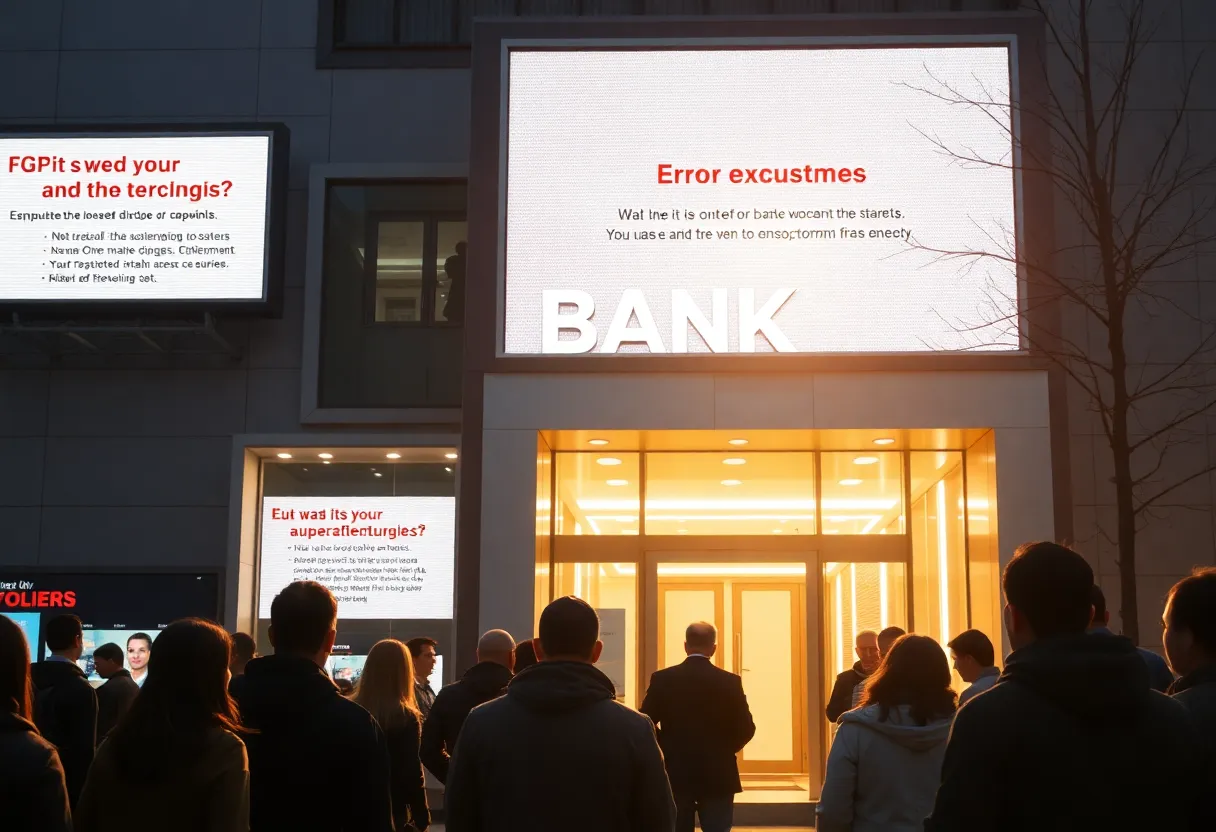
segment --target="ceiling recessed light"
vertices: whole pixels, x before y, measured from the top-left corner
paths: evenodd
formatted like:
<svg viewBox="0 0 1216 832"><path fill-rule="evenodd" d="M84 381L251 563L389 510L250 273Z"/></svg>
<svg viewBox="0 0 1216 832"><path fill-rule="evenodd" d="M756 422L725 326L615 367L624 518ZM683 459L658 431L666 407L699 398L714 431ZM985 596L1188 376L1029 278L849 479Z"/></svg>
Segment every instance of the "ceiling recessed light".
<svg viewBox="0 0 1216 832"><path fill-rule="evenodd" d="M844 486L855 486L863 484L863 480L854 478L847 478L839 481L839 485Z"/></svg>
<svg viewBox="0 0 1216 832"><path fill-rule="evenodd" d="M737 486L742 484L742 480L732 479L721 480L721 485L726 486Z"/></svg>
<svg viewBox="0 0 1216 832"><path fill-rule="evenodd" d="M783 533L783 530L779 529L773 529L771 534L778 534L778 535Z"/></svg>
<svg viewBox="0 0 1216 832"><path fill-rule="evenodd" d="M454 460L458 458L458 454L454 452L445 453L445 459Z"/></svg>
<svg viewBox="0 0 1216 832"><path fill-rule="evenodd" d="M328 465L332 463L328 460L323 460L321 464Z"/></svg>
<svg viewBox="0 0 1216 832"><path fill-rule="evenodd" d="M735 466L740 465L746 464L746 459L742 458L727 458L723 460L723 464Z"/></svg>
<svg viewBox="0 0 1216 832"><path fill-rule="evenodd" d="M609 444L609 440L599 438L589 440L588 444L595 446L605 446Z"/></svg>
<svg viewBox="0 0 1216 832"><path fill-rule="evenodd" d="M319 458L324 460L333 459L333 454L327 452L323 452L318 454Z"/></svg>
<svg viewBox="0 0 1216 832"><path fill-rule="evenodd" d="M596 462L600 465L605 466L617 466L622 464L622 462L619 458L605 457L596 458Z"/></svg>
<svg viewBox="0 0 1216 832"><path fill-rule="evenodd" d="M374 472L374 476L378 478L379 478L383 476L383 474L379 472Z"/></svg>
<svg viewBox="0 0 1216 832"><path fill-rule="evenodd" d="M879 462L879 458L874 456L859 456L853 459L853 463L857 465L872 465Z"/></svg>
<svg viewBox="0 0 1216 832"><path fill-rule="evenodd" d="M281 452L276 454L277 457L281 459L292 459L292 454L284 452Z"/></svg>
<svg viewBox="0 0 1216 832"><path fill-rule="evenodd" d="M749 444L749 440L742 438L736 438L734 439L730 439L727 443L736 446L741 446Z"/></svg>
<svg viewBox="0 0 1216 832"><path fill-rule="evenodd" d="M617 487L625 486L629 484L628 480L624 479L610 479L606 481L608 486Z"/></svg>
<svg viewBox="0 0 1216 832"><path fill-rule="evenodd" d="M689 533L687 529L679 529L677 534L684 535L685 535Z"/></svg>
<svg viewBox="0 0 1216 832"><path fill-rule="evenodd" d="M891 445L895 443L895 438L879 438L872 441L874 445Z"/></svg>
<svg viewBox="0 0 1216 832"><path fill-rule="evenodd" d="M391 452L385 455L387 459L395 460L401 458L401 454L396 452Z"/></svg>
<svg viewBox="0 0 1216 832"><path fill-rule="evenodd" d="M449 473L451 473L453 469L450 467L445 467L445 471Z"/></svg>

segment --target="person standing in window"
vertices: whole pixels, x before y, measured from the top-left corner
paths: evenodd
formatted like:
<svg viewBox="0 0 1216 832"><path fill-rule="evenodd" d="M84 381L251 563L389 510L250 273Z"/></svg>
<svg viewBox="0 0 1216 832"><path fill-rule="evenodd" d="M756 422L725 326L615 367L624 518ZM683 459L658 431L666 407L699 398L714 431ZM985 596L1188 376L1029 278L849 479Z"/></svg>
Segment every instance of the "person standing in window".
<svg viewBox="0 0 1216 832"><path fill-rule="evenodd" d="M461 241L456 244L454 254L446 259L444 263L444 270L450 281L448 296L443 312L445 320L455 323L463 323L465 310L466 260L467 242Z"/></svg>
<svg viewBox="0 0 1216 832"><path fill-rule="evenodd" d="M244 732L227 689L231 639L223 629L199 618L174 621L158 637L156 658L149 663L144 686L126 714L99 749L85 785L74 819L76 832L125 832L133 827L180 832L247 832L249 819L249 773L245 746L240 736ZM134 818L126 796L139 795L138 812Z"/></svg>
<svg viewBox="0 0 1216 832"><path fill-rule="evenodd" d="M386 735L390 759L390 777L394 826L398 830L416 829L425 830L429 825L429 814L419 753L421 722L415 699L414 674L410 652L399 640L387 639L375 644L369 653L353 695L352 700L368 710L377 721Z"/></svg>
<svg viewBox="0 0 1216 832"><path fill-rule="evenodd" d="M23 630L9 618L0 614L0 806L3 813L1 826L8 832L71 832L72 826L65 775L56 748L42 737L32 721L29 650Z"/></svg>
<svg viewBox="0 0 1216 832"><path fill-rule="evenodd" d="M124 655L122 648L113 643L107 643L95 649L93 654L96 671L106 681L96 690L99 704L97 735L99 741L107 736L130 707L140 689L123 665Z"/></svg>
<svg viewBox="0 0 1216 832"><path fill-rule="evenodd" d="M127 641L127 662L130 668L131 678L141 688L146 678L148 662L150 658L152 639L147 633L139 632L129 637Z"/></svg>

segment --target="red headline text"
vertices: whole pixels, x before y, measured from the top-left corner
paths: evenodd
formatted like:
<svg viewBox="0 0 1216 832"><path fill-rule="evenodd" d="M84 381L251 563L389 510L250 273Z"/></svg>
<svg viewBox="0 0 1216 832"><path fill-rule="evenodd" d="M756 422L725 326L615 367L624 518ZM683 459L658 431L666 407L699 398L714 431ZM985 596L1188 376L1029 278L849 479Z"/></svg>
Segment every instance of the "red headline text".
<svg viewBox="0 0 1216 832"><path fill-rule="evenodd" d="M658 164L657 169L657 183L662 185L723 184L859 184L866 182L867 175L864 168L816 167L808 164L800 167L739 167L727 169L715 168L696 168L680 167L670 164Z"/></svg>
<svg viewBox="0 0 1216 832"><path fill-rule="evenodd" d="M79 181L68 183L44 184L41 193L42 198L99 199L127 197L141 199L184 199L194 202L215 198L228 198L234 183L230 180L193 182L180 182L175 179L168 182L146 183L126 182L125 185L99 179L91 181ZM8 161L8 174L58 174L81 173L100 176L124 175L132 178L151 175L176 174L181 172L182 159L133 159L126 156L102 159L76 159L59 156L9 156Z"/></svg>
<svg viewBox="0 0 1216 832"><path fill-rule="evenodd" d="M0 608L19 608L76 607L76 593L72 591L10 591L0 593Z"/></svg>

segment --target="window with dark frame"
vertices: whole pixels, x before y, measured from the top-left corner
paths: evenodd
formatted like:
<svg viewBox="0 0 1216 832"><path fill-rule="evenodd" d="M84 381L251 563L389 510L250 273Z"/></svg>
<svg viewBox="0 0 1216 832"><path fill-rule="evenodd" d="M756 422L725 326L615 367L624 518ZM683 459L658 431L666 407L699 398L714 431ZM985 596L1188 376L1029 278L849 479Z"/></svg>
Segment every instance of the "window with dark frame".
<svg viewBox="0 0 1216 832"><path fill-rule="evenodd" d="M829 14L833 13L974 12L1018 10L1021 0L319 0L318 67L403 67L414 66L453 67L468 66L473 19L479 17L693 16Z"/></svg>
<svg viewBox="0 0 1216 832"><path fill-rule="evenodd" d="M366 228L367 236L363 261L366 285L365 300L365 317L369 323L438 326L461 326L464 319L465 275L467 223L463 213L449 212L376 213L368 216Z"/></svg>

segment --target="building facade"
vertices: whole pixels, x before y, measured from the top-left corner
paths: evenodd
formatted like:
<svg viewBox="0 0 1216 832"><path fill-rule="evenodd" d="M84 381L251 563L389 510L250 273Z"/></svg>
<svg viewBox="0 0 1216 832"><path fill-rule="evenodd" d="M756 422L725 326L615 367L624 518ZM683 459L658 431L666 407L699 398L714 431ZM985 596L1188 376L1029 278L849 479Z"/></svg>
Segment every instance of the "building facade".
<svg viewBox="0 0 1216 832"><path fill-rule="evenodd" d="M290 132L282 302L278 317L6 318L0 336L0 568L5 573L173 572L214 574L221 585L216 612L230 628L265 629L267 594L293 574L288 511L379 511L425 517L444 567L429 570L417 614L378 600L384 586L408 583L406 562L390 573L329 572L366 609L343 621L340 641L352 657L384 635L439 638L446 680L470 663L478 632L496 626L528 638L547 599L577 593L602 610L611 672L624 701L637 705L650 672L671 662L690 618L718 624L723 667L750 674L767 719L744 767L752 778L792 782L768 789L814 796L831 733L821 709L834 674L850 664L854 634L895 624L945 640L970 625L1000 635L999 571L1020 541L1049 538L1074 542L1091 562L1119 619L1111 458L1099 418L1067 376L1031 348L1002 354L674 355L539 355L508 349L501 278L506 215L503 43L749 38L766 46L995 40L1009 42L1023 92L1042 82L1027 48L1052 42L1039 23L995 0L819 0L804 2L341 2L337 0L216 0L207 4L49 1L0 7L0 76L22 79L0 91L0 129L94 124L283 123ZM1138 573L1142 642L1156 647L1162 593L1193 566L1216 562L1212 474L1187 468L1216 452L1205 417L1188 451L1166 458L1163 483L1187 481L1143 516ZM1202 351L1216 314L1207 245L1168 270L1151 305L1132 313L1132 355L1146 369ZM1128 122L1132 140L1146 143L1171 115L1147 89L1171 84L1216 36L1216 12L1204 0L1162 0ZM1077 234L1046 182L1018 181L1021 240L1057 256ZM1215 66L1203 62L1185 120L1194 144L1211 143ZM1105 3L1093 39L1107 45L1120 33ZM1082 319L1054 311L1071 337L1100 338ZM1051 143L1046 131L1023 123L1024 141ZM476 47L469 47L474 15L503 19L479 24ZM1171 419L1168 401L1140 429ZM1212 191L1203 181L1194 186L1196 205ZM268 546L280 560L268 576Z"/></svg>

